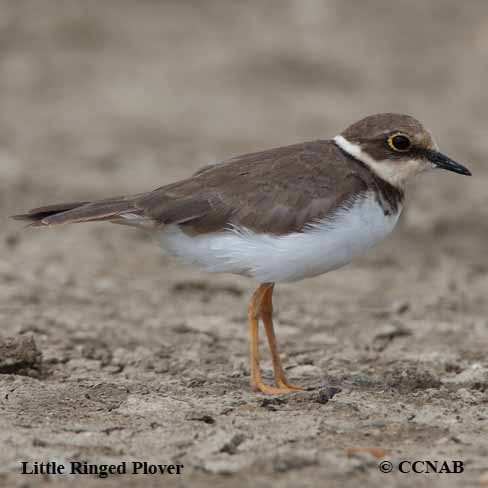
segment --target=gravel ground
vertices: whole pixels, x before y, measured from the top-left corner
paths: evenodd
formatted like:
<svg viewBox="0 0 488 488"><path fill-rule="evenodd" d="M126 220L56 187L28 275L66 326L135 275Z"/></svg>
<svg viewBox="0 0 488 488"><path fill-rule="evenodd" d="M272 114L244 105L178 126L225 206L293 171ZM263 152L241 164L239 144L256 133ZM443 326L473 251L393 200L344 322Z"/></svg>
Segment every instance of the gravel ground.
<svg viewBox="0 0 488 488"><path fill-rule="evenodd" d="M486 156L488 111L488 4L484 1L286 1L111 1L1 0L0 7L0 213L6 216L40 204L145 191L186 176L201 166L243 152L310 139L329 137L368 112L395 111L413 114L431 128L441 149L473 170L472 179L440 172L422 177L409 191L409 207L393 235L362 259L343 270L296 284L276 287L277 332L290 379L311 389L285 397L270 398L248 391L246 304L254 284L245 278L206 274L163 255L149 235L104 223L49 230L27 229L5 218L0 243L0 484L7 487L66 486L96 487L165 486L239 487L376 486L488 486L488 301ZM21 461L183 464L182 474L109 476L29 476L19 474ZM463 474L383 474L377 469L378 460L463 460ZM271 378L270 356L264 355L263 370Z"/></svg>

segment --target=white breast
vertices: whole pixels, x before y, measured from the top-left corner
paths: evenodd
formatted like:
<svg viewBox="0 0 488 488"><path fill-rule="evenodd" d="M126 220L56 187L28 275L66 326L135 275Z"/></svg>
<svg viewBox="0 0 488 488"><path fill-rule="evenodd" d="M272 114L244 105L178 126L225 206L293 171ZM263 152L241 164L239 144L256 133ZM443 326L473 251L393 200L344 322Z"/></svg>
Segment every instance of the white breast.
<svg viewBox="0 0 488 488"><path fill-rule="evenodd" d="M318 275L345 265L357 256L362 254L392 231L399 217L401 210L395 215L386 216L372 194L357 200L351 208L339 210L330 218L309 225L304 231L280 236L258 234L244 228L233 228L223 232L192 236L185 234L175 225L166 226L160 234L162 245L168 252L189 262L200 266L211 272L228 272L252 277L261 282L294 281Z"/></svg>

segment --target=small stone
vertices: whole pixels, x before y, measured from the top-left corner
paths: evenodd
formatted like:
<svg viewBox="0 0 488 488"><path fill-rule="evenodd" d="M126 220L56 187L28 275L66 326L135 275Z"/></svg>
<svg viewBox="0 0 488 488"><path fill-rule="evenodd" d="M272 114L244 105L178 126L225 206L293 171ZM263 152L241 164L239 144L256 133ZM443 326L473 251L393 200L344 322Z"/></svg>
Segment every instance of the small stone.
<svg viewBox="0 0 488 488"><path fill-rule="evenodd" d="M42 353L38 349L33 337L31 336L19 336L17 337L6 337L0 338L0 373L7 374L26 374L33 369L40 369L42 358Z"/></svg>
<svg viewBox="0 0 488 488"><path fill-rule="evenodd" d="M188 413L185 417L187 420L194 421L198 421L203 422L207 424L215 424L215 419L209 414L203 411L193 411Z"/></svg>
<svg viewBox="0 0 488 488"><path fill-rule="evenodd" d="M325 404L329 402L334 396L342 391L341 389L342 388L330 386L332 387L327 387L321 388L316 392L315 401L316 402L321 404Z"/></svg>

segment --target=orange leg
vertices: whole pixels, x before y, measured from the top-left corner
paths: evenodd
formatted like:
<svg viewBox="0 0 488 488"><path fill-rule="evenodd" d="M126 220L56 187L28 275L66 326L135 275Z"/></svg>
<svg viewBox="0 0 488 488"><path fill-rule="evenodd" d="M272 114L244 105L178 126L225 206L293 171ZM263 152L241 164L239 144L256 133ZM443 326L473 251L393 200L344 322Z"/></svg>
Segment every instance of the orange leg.
<svg viewBox="0 0 488 488"><path fill-rule="evenodd" d="M248 310L248 316L250 340L250 379L251 389L254 391L260 391L263 384L259 367L259 329L258 331L259 323L258 324L259 316L259 307L265 288L261 284L253 294L249 303Z"/></svg>
<svg viewBox="0 0 488 488"><path fill-rule="evenodd" d="M249 303L248 314L250 338L250 382L252 390L261 392L267 394L275 395L293 392L299 389L288 383L283 371L280 360L273 328L271 316L272 314L272 304L271 299L274 283L265 283L258 286ZM259 366L259 318L263 318L271 352L277 387L270 386L263 383Z"/></svg>
<svg viewBox="0 0 488 488"><path fill-rule="evenodd" d="M290 384L283 369L279 353L278 346L274 331L272 316L273 312L272 297L274 286L273 284L267 288L261 306L261 317L263 321L268 341L268 343L271 354L276 386L282 389L288 389L294 391L298 391L303 390L303 388Z"/></svg>

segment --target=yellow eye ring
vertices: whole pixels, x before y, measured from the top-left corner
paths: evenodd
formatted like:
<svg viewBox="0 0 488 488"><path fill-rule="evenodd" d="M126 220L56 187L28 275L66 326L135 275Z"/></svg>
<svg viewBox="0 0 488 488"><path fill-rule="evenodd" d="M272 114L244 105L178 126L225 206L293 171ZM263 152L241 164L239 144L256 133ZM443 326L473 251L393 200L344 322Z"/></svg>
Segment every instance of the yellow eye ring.
<svg viewBox="0 0 488 488"><path fill-rule="evenodd" d="M412 144L410 138L406 134L398 132L389 136L387 142L390 148L398 152L406 152L411 149Z"/></svg>

